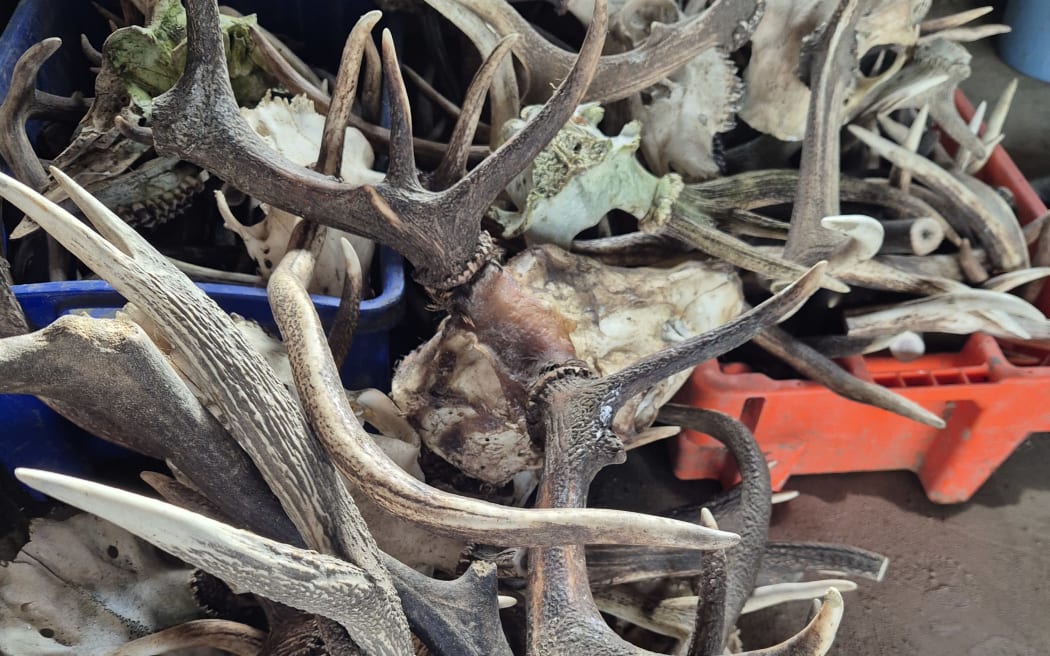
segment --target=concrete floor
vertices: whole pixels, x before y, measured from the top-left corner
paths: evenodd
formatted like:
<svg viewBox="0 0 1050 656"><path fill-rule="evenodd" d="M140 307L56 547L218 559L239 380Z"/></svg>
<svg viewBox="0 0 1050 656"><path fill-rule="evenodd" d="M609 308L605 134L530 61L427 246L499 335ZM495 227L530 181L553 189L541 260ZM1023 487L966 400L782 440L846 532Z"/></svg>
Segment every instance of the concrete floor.
<svg viewBox="0 0 1050 656"><path fill-rule="evenodd" d="M846 595L846 613L831 656L871 656L889 654L921 654L925 656L1035 656L1050 653L1050 435L1032 435L966 505L938 506L927 501L916 476L906 472L801 477L790 480L787 487L802 492L800 498L776 509L771 536L775 539L840 541L876 551L890 557L890 567L882 584L862 582L860 590ZM961 86L975 105L983 99L993 103L1010 78L1019 77L1019 89L1006 125L1005 147L1029 179L1050 176L1050 124L1046 108L1050 107L1050 85L1017 73L999 58L994 38L967 45L973 56L971 77ZM796 604L755 614L742 627L752 633L786 637L805 623L808 605ZM936 0L934 14L945 14L988 3L971 0ZM991 20L1001 15L1000 3Z"/></svg>
<svg viewBox="0 0 1050 656"><path fill-rule="evenodd" d="M1034 656L1050 653L1050 436L1033 436L1002 466L969 503L942 507L928 502L916 477L906 472L796 477L786 487L801 492L801 497L775 510L772 539L843 542L879 552L890 557L890 567L883 583L862 582L859 591L845 594L846 612L831 656L870 656L901 653L928 656ZM1029 178L1050 176L1050 125L1046 108L1050 106L1050 85L1017 75L998 58L992 39L971 44L973 75L962 87L973 101L993 100L1012 76L1022 80L1007 126L1005 146ZM713 488L709 483L673 481L665 450L654 445L632 454L627 464L604 471L595 486L622 507L669 507L700 498ZM741 629L750 649L765 646L754 642L755 636L786 637L803 625L809 605L801 602L746 616ZM970 0L936 0L935 13L948 13L979 4Z"/></svg>
<svg viewBox="0 0 1050 656"><path fill-rule="evenodd" d="M1050 435L1032 435L968 503L951 506L930 504L914 474L903 472L798 477L790 480L786 488L801 491L801 497L775 509L771 539L846 543L883 553L891 562L883 583L860 582L860 589L845 595L846 612L830 656L872 656L890 654L920 654L924 656L1035 656L1050 653ZM1019 75L999 59L993 39L970 44L973 76L961 86L974 103L986 98L991 104L1011 78L1020 77L1020 86L1007 124L1004 145L1030 179L1050 175L1050 120L1050 85ZM625 466L604 472L596 483L610 497L666 507L703 498L710 488L708 483L670 480L666 451L651 448L632 455ZM810 604L800 602L746 616L741 625L747 648L768 647L755 641L760 635L783 640L804 625ZM985 4L969 0L936 0L934 14L946 14Z"/></svg>
<svg viewBox="0 0 1050 656"><path fill-rule="evenodd" d="M800 491L800 497L774 508L771 540L847 543L880 553L891 559L883 582L858 581L859 589L845 594L845 614L830 656L878 656L900 654L931 656L1044 656L1050 653L1050 475L1050 435L1038 434L1021 445L968 503L948 506L929 503L916 477L909 472L893 472L795 477L789 480L785 489ZM708 498L718 486L712 481L679 481L672 476L666 445L656 444L631 452L625 465L604 469L592 487L591 505L652 512ZM748 650L766 647L797 632L807 621L809 602L798 602L743 616L740 632Z"/></svg>
<svg viewBox="0 0 1050 656"><path fill-rule="evenodd" d="M801 497L776 510L771 535L774 539L844 542L879 552L891 558L883 583L860 582L860 590L845 595L846 613L831 655L869 656L906 653L928 656L1032 656L1050 654L1050 479L1050 438L1034 435L1001 467L968 504L941 507L927 501L916 477L907 472L801 477L790 481L788 487L800 491ZM795 604L751 616L743 630L759 635L788 636L806 622L807 604Z"/></svg>

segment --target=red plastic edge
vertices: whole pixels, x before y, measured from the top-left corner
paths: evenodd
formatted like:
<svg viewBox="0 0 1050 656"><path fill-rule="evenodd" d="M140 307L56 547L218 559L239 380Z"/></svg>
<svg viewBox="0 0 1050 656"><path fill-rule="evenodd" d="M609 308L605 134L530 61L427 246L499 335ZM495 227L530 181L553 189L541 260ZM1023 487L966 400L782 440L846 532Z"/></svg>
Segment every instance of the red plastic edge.
<svg viewBox="0 0 1050 656"><path fill-rule="evenodd" d="M995 340L985 335L973 335L959 353L927 355L908 363L880 356L848 358L840 364L859 377L885 386L946 418L947 426L940 431L878 409L841 398L820 385L804 380L774 380L737 363L706 362L698 366L676 401L720 411L741 419L753 432L770 465L774 490L780 490L791 475L905 469L917 473L930 499L941 504L966 501L1031 432L1050 429L1050 406L1034 402L1050 384L1050 353L1036 349L1012 363ZM732 485L737 476L735 465L723 447L708 436L686 430L671 442L675 475L681 479L715 478ZM978 177L990 185L1006 187L1014 194L1019 222L1023 225L1043 215L1048 210L1004 149L997 145ZM960 91L954 99L961 116L969 122L975 110ZM1044 284L1037 307L1050 316L1050 284Z"/></svg>

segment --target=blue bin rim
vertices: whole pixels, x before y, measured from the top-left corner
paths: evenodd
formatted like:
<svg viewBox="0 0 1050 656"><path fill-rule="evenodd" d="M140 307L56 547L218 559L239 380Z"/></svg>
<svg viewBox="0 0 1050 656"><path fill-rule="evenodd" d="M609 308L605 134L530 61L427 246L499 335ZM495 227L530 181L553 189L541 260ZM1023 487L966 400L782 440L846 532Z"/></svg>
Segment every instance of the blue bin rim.
<svg viewBox="0 0 1050 656"><path fill-rule="evenodd" d="M22 303L45 304L53 308L118 307L124 303L123 298L110 284L102 280L81 280L73 281L21 284L12 286L16 297ZM402 256L385 246L379 249L380 270L383 287L379 295L362 301L359 312L358 329L364 332L376 332L391 328L400 320L405 286L405 275ZM224 301L234 300L257 305L270 310L265 288L219 283L196 283L199 288L221 305L225 305ZM319 312L326 314L334 313L341 300L337 297L313 294L311 298Z"/></svg>

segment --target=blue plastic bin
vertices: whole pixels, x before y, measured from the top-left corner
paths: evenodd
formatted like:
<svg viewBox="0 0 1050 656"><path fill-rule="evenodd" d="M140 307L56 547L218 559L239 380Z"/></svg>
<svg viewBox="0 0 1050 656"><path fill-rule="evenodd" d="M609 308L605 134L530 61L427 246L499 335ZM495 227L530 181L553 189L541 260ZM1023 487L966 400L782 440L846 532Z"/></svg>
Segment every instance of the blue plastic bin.
<svg viewBox="0 0 1050 656"><path fill-rule="evenodd" d="M54 412L33 396L0 394L0 463L9 470L22 466L40 468L81 476L89 476L106 462L130 455L127 451L87 434ZM361 303L358 326L350 353L341 370L344 385L352 390L368 387L389 388L391 366L389 332L402 318L405 280L402 258L385 247L378 250L383 287L380 294ZM72 313L87 313L93 316L112 316L126 301L104 281L76 281L72 282L15 285L15 293L33 329L44 327L60 316ZM269 308L264 289L221 284L200 283L200 287L225 310L258 322L272 334L279 334ZM312 299L327 330L338 308L338 298L314 295Z"/></svg>
<svg viewBox="0 0 1050 656"><path fill-rule="evenodd" d="M1045 82L1050 82L1050 13L1050 0L1009 0L1003 21L1011 27L1011 31L999 38L1001 56L1004 61L1019 72Z"/></svg>
<svg viewBox="0 0 1050 656"><path fill-rule="evenodd" d="M20 55L31 45L50 36L61 36L64 44L38 75L38 88L55 93L67 94L78 89L91 96L90 66L80 52L79 35L85 32L96 47L100 47L108 28L90 2L83 0L21 0L0 39L0 99L7 94L11 70ZM113 460L130 454L126 451L85 433L29 395L0 395L0 464L9 469L20 466L36 467L87 477ZM375 7L371 1L313 2L309 0L231 0L226 3L244 13L257 13L261 24L277 34L290 39L301 56L313 63L326 62L334 71L347 35L360 15ZM403 318L405 278L402 257L384 246L377 250L380 274L375 297L362 302L352 349L341 370L344 383L348 388L389 387L391 365L389 331ZM73 311L98 316L110 315L126 301L106 283L99 281L15 285L15 292L33 329L38 329ZM256 321L273 334L278 334L264 289L231 285L205 283L198 285L225 310ZM337 297L313 296L314 303L327 329L338 307ZM102 2L115 10L119 2Z"/></svg>

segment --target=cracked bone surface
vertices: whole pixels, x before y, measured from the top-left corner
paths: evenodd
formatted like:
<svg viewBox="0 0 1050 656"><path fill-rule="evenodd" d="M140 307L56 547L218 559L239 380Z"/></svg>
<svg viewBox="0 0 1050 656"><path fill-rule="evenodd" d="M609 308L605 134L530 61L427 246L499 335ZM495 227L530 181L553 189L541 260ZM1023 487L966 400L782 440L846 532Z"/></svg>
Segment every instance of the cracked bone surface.
<svg viewBox="0 0 1050 656"><path fill-rule="evenodd" d="M768 0L765 11L752 38L752 58L744 74L745 88L740 118L756 129L787 141L800 141L805 136L806 108L809 104L810 88L797 76L805 56L806 39L828 21L840 3L836 0ZM891 79L905 63L907 51L918 42L919 22L930 4L911 0L871 0L857 25L856 44L851 48L853 76L848 85L852 92L844 99L847 109L860 104L863 98ZM878 47L893 50L885 69L864 75L859 66L862 57Z"/></svg>
<svg viewBox="0 0 1050 656"><path fill-rule="evenodd" d="M135 637L195 619L200 611L191 591L192 568L176 563L132 534L93 515L78 514L62 521L39 519L32 521L29 541L15 559L0 566L0 651L6 654L35 654L76 655L109 653Z"/></svg>
<svg viewBox="0 0 1050 656"><path fill-rule="evenodd" d="M506 263L505 270L520 287L520 292L538 300L549 324L563 329L575 356L603 375L618 371L644 356L723 324L739 313L743 300L737 277L729 270L689 261L674 266L629 268L607 266L551 246L528 249ZM428 447L470 476L499 486L523 470L539 468L542 451L527 435L524 411L527 381L521 378L521 363L508 358L498 343L487 342L465 319L447 318L434 338L403 360L395 374L392 396ZM627 438L652 424L657 409L673 395L689 374L683 373L663 381L628 402L612 421L615 432Z"/></svg>
<svg viewBox="0 0 1050 656"><path fill-rule="evenodd" d="M641 149L650 170L659 175L674 172L681 174L688 182L717 176L720 170L714 151L716 134L732 129L743 89L734 64L719 47L712 47L696 56L653 86L629 97L627 101L631 118L638 120L645 126L641 139ZM637 47L654 34L654 27L687 19L673 0L630 0L612 16L611 33L631 48Z"/></svg>

